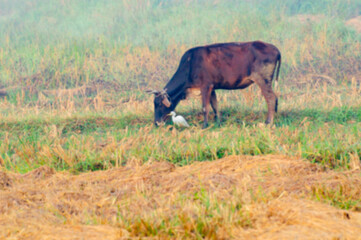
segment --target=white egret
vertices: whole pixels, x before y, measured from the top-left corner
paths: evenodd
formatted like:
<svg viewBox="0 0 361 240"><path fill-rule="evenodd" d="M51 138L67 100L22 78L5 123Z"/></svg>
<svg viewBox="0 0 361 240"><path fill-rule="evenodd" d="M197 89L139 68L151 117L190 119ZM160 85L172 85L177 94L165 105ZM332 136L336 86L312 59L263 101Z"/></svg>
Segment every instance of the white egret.
<svg viewBox="0 0 361 240"><path fill-rule="evenodd" d="M172 116L172 119L173 123L177 125L177 126L184 127L190 127L186 120L181 116L180 115L176 116L176 114L173 110L170 114L167 114Z"/></svg>

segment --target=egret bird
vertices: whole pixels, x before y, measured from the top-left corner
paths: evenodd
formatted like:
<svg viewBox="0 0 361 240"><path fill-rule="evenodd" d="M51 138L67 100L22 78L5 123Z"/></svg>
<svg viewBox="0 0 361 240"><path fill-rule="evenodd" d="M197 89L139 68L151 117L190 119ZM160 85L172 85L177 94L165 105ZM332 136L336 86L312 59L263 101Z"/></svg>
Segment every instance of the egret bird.
<svg viewBox="0 0 361 240"><path fill-rule="evenodd" d="M190 127L186 120L181 116L180 115L176 116L176 114L173 110L170 114L167 114L172 116L172 119L173 123L177 125L177 126L184 127Z"/></svg>

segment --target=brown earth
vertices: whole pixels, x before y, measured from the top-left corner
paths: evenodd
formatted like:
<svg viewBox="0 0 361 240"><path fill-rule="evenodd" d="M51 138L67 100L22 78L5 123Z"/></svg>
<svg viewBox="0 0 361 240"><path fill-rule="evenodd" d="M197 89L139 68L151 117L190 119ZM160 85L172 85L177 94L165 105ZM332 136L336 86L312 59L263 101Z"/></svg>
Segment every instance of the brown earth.
<svg viewBox="0 0 361 240"><path fill-rule="evenodd" d="M359 33L361 33L361 16L359 16L348 20L346 23L347 26L351 26L353 28Z"/></svg>
<svg viewBox="0 0 361 240"><path fill-rule="evenodd" d="M361 239L361 210L359 205L353 205L351 210L342 210L333 206L332 199L349 202L361 200L361 170L339 172L330 170L300 159L274 155L253 157L245 156L232 156L212 162L198 162L181 168L167 162L155 162L141 165L134 161L123 167L102 171L73 175L66 172L57 172L48 167L42 167L23 175L0 171L0 239L136 239L149 236L159 239L175 238L242 239ZM199 235L202 230L204 235Z"/></svg>

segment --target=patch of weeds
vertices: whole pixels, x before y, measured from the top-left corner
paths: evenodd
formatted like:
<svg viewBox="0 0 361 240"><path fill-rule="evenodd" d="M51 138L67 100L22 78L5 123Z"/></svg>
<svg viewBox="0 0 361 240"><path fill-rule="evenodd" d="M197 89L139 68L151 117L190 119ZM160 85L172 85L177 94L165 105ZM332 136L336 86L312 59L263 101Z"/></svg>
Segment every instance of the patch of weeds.
<svg viewBox="0 0 361 240"><path fill-rule="evenodd" d="M346 194L345 194L342 186L340 185L338 189L337 190L333 189L329 189L324 186L323 187L315 188L317 187L312 188L312 198L316 199L318 201L326 203L338 208L346 210L358 211L359 213L361 210L361 200L359 199L355 199L352 195Z"/></svg>

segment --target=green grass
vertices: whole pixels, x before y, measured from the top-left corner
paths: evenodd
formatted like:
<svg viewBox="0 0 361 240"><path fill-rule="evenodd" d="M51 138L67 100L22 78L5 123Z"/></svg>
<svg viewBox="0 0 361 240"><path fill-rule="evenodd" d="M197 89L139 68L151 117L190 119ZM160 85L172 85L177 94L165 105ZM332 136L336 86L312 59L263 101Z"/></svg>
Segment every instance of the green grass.
<svg viewBox="0 0 361 240"><path fill-rule="evenodd" d="M263 113L256 115L252 112L237 112L231 108L223 110L223 121L220 127L213 126L201 132L199 119L202 115L196 116L193 111L181 113L196 127L191 129L177 130L170 125L160 128L152 127L152 115L138 116L133 114L105 117L100 114L84 116L75 116L68 118L55 117L44 120L42 117L20 121L0 121L0 137L4 140L1 149L1 156L5 163L5 167L14 171L25 172L35 168L40 165L46 164L61 170L83 171L105 169L117 164L123 164L133 158L145 161L152 159L164 159L177 164L182 165L197 161L203 161L221 158L228 155L235 154L260 155L265 154L283 154L300 156L333 167L348 168L349 154L357 153L361 158L360 126L361 118L361 107L340 107L326 111L322 109L309 109L292 112L280 112L276 119L276 125L273 129L259 124L264 121Z"/></svg>

